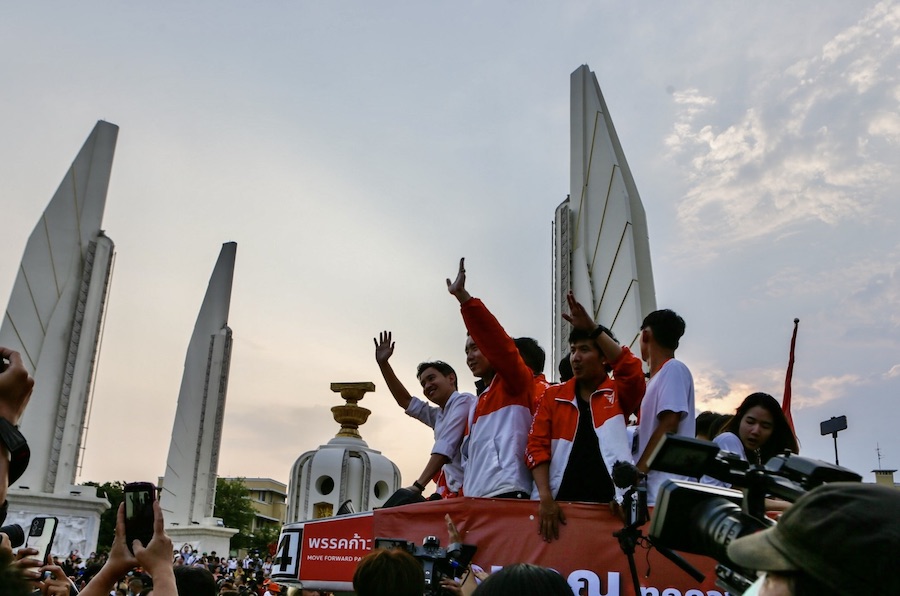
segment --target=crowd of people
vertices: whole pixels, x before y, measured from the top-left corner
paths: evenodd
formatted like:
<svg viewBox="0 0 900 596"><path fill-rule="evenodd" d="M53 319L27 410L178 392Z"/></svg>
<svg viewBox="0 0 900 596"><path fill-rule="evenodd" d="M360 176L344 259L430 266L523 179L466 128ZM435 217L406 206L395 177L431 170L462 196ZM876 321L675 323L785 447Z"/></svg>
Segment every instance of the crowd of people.
<svg viewBox="0 0 900 596"><path fill-rule="evenodd" d="M615 511L624 491L613 483L613 466L619 462L633 463L646 480L648 504L653 505L662 483L674 475L649 469L650 456L665 435L703 436L746 461L759 465L775 454L798 451L797 440L776 399L765 393L750 394L731 416L704 413L695 420L694 384L689 368L675 356L687 325L675 311L664 309L648 313L638 330L640 355L624 346L569 293L565 318L571 326L569 355L560 363L561 383L550 383L543 374L545 355L535 339L510 336L487 306L467 290L465 261L461 259L455 280L447 279L447 290L458 302L467 334L464 348L467 366L477 380L474 392L461 391L455 370L443 360L425 361L416 370L423 398L411 395L389 363L396 347L392 332L384 331L375 338L375 358L394 400L408 415L434 429L434 443L417 479L389 499L390 506L424 500L428 485L434 481L433 500L463 496L535 500L537 535L549 544L562 536L566 520L559 501L609 503ZM187 549L175 550L165 530L158 502L154 502L154 533L148 543L126 544L123 507L119 508L114 542L107 556L38 562L29 548L13 553L8 538L0 533L0 587L11 596L37 591L46 596L81 592L84 596L189 595L323 596L321 592L283 588L268 578L272 560L224 558ZM734 557L767 572L770 579L759 582L759 593L807 594L811 585L822 594L841 594L848 575L834 575L847 564L818 551L815 567L794 552L811 546L810 527L829 534L839 527L852 533L851 523L866 523L866 515L888 519L876 529L886 549L900 545L898 493L856 485L812 490L785 514L785 522L760 536L734 541ZM17 425L29 401L34 383L16 352L0 347L0 523L6 515L6 489L28 466L28 446ZM375 550L359 563L353 581L358 596L422 595L422 564L403 550ZM450 594L570 594L566 581L555 572L522 562L488 576L472 573L465 584L446 581L443 588ZM830 518L831 528L817 524L812 510L822 514L822 502L854 513ZM867 560L883 566L887 583L897 584L879 554ZM858 585L868 585L867 577L849 574Z"/></svg>

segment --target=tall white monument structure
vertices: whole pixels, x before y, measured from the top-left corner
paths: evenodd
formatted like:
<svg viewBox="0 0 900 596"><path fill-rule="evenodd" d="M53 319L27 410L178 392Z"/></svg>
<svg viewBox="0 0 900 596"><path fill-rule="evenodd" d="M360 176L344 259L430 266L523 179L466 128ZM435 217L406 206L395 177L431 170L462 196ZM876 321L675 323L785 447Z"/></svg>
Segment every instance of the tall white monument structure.
<svg viewBox="0 0 900 596"><path fill-rule="evenodd" d="M375 389L374 384L369 382L353 383L332 383L331 389L347 402L331 408L335 421L341 425L340 431L328 443L301 455L292 467L289 483L286 524L338 515L352 505L351 511L362 512L383 505L392 494L400 488L400 473L396 465L380 452L370 448L357 429L365 423L371 411L358 405L365 393Z"/></svg>
<svg viewBox="0 0 900 596"><path fill-rule="evenodd" d="M217 472L232 345L232 333L228 323L233 275L237 244L230 242L223 245L208 286L187 351L170 444L161 498L161 506L165 513L167 531L178 546L186 542L199 550L227 553L230 537L238 531L222 527L221 520L213 517Z"/></svg>
<svg viewBox="0 0 900 596"><path fill-rule="evenodd" d="M115 248L101 228L118 131L118 126L101 121L96 124L29 237L0 330L0 344L18 351L35 379L35 388L20 426L32 449L29 467L10 491L10 523L29 523L32 516L53 514L61 519L53 552L65 553L76 548L86 553L96 549L100 513L109 507L108 501L96 497L95 488L74 486L89 412L89 404Z"/></svg>
<svg viewBox="0 0 900 596"><path fill-rule="evenodd" d="M656 309L656 303L645 212L595 75L584 64L571 74L570 136L570 196L556 208L554 223L554 283L553 355L555 364L569 351L568 341L569 326L560 315L567 310L566 293L571 289L596 321L612 329L621 343L635 349L643 316Z"/></svg>

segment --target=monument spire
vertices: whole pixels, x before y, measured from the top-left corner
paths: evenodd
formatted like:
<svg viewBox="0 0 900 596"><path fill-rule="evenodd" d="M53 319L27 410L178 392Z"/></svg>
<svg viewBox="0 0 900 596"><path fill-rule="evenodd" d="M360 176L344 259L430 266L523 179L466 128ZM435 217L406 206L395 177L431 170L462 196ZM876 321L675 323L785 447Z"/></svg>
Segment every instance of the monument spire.
<svg viewBox="0 0 900 596"><path fill-rule="evenodd" d="M22 422L22 432L28 439L32 454L30 465L17 484L39 492L68 494L70 485L74 483L83 437L103 315L115 245L101 229L118 130L116 125L99 120L85 142L29 237L0 330L0 344L19 352L35 379L35 390Z"/></svg>
<svg viewBox="0 0 900 596"><path fill-rule="evenodd" d="M74 485L83 443L114 256L114 244L101 228L118 132L116 124L98 121L72 163L28 239L0 329L0 344L19 352L35 379L35 389L20 425L31 449L30 466L9 491L10 513L6 522L27 525L36 515L53 515L61 519L53 548L57 554L78 550L86 553L96 549L100 513L110 506L93 488Z"/></svg>
<svg viewBox="0 0 900 596"><path fill-rule="evenodd" d="M237 244L230 242L223 245L208 286L185 357L184 369L171 438L161 500L167 523L184 526L199 524L213 515L217 470L231 353L232 331L227 325Z"/></svg>
<svg viewBox="0 0 900 596"><path fill-rule="evenodd" d="M656 303L645 212L629 167L595 75L587 65L583 65L570 75L570 195L557 207L554 219L553 340L554 364L568 352L568 325L561 316L567 308L566 293L571 290L596 321L612 329L625 345L635 350L642 318L656 309Z"/></svg>

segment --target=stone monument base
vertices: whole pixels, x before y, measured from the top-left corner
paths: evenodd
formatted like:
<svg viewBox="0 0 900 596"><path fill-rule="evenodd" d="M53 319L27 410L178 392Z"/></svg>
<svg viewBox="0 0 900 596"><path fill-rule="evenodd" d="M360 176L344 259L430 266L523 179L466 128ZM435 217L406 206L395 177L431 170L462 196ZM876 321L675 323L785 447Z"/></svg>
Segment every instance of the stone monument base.
<svg viewBox="0 0 900 596"><path fill-rule="evenodd" d="M221 518L204 518L203 524L179 525L167 525L165 529L172 541L174 550L183 551L185 546L202 554L216 552L218 557L225 557L229 555L231 537L240 531L234 528L227 528L221 525Z"/></svg>
<svg viewBox="0 0 900 596"><path fill-rule="evenodd" d="M71 485L68 492L58 493L44 493L25 488L11 487L8 492L9 510L5 524L20 524L27 535L32 519L39 516L51 516L60 519L51 553L64 559L76 549L84 560L97 550L97 546L101 513L109 509L110 504L106 498L97 496L96 487Z"/></svg>

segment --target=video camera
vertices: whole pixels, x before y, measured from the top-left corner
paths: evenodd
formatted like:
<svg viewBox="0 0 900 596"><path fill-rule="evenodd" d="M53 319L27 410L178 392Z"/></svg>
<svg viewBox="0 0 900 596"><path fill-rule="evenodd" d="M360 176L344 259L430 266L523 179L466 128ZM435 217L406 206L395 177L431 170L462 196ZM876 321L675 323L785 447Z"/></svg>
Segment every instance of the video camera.
<svg viewBox="0 0 900 596"><path fill-rule="evenodd" d="M440 582L445 577L456 579L462 576L466 571L477 549L475 545L452 543L445 549L440 546L440 540L435 536L426 536L421 546L402 539L376 538L374 542L374 549L382 548L386 549L399 548L408 552L422 564L425 577L424 596L439 596L442 592Z"/></svg>
<svg viewBox="0 0 900 596"><path fill-rule="evenodd" d="M859 482L862 477L847 469L821 461L786 453L772 457L765 465L751 465L735 454L721 451L716 443L668 434L658 445L647 464L651 469L696 478L706 475L741 489L737 490L682 480L665 480L659 491L648 534L653 544L680 551L708 556L719 562L716 568L719 586L734 594L741 594L756 580L756 571L737 566L726 556L730 541L776 524L766 514L765 498L770 495L792 502L815 487L828 482Z"/></svg>
<svg viewBox="0 0 900 596"><path fill-rule="evenodd" d="M0 533L6 534L10 541L10 546L13 548L17 548L25 542L25 536L23 528L18 524L11 524L0 527Z"/></svg>

